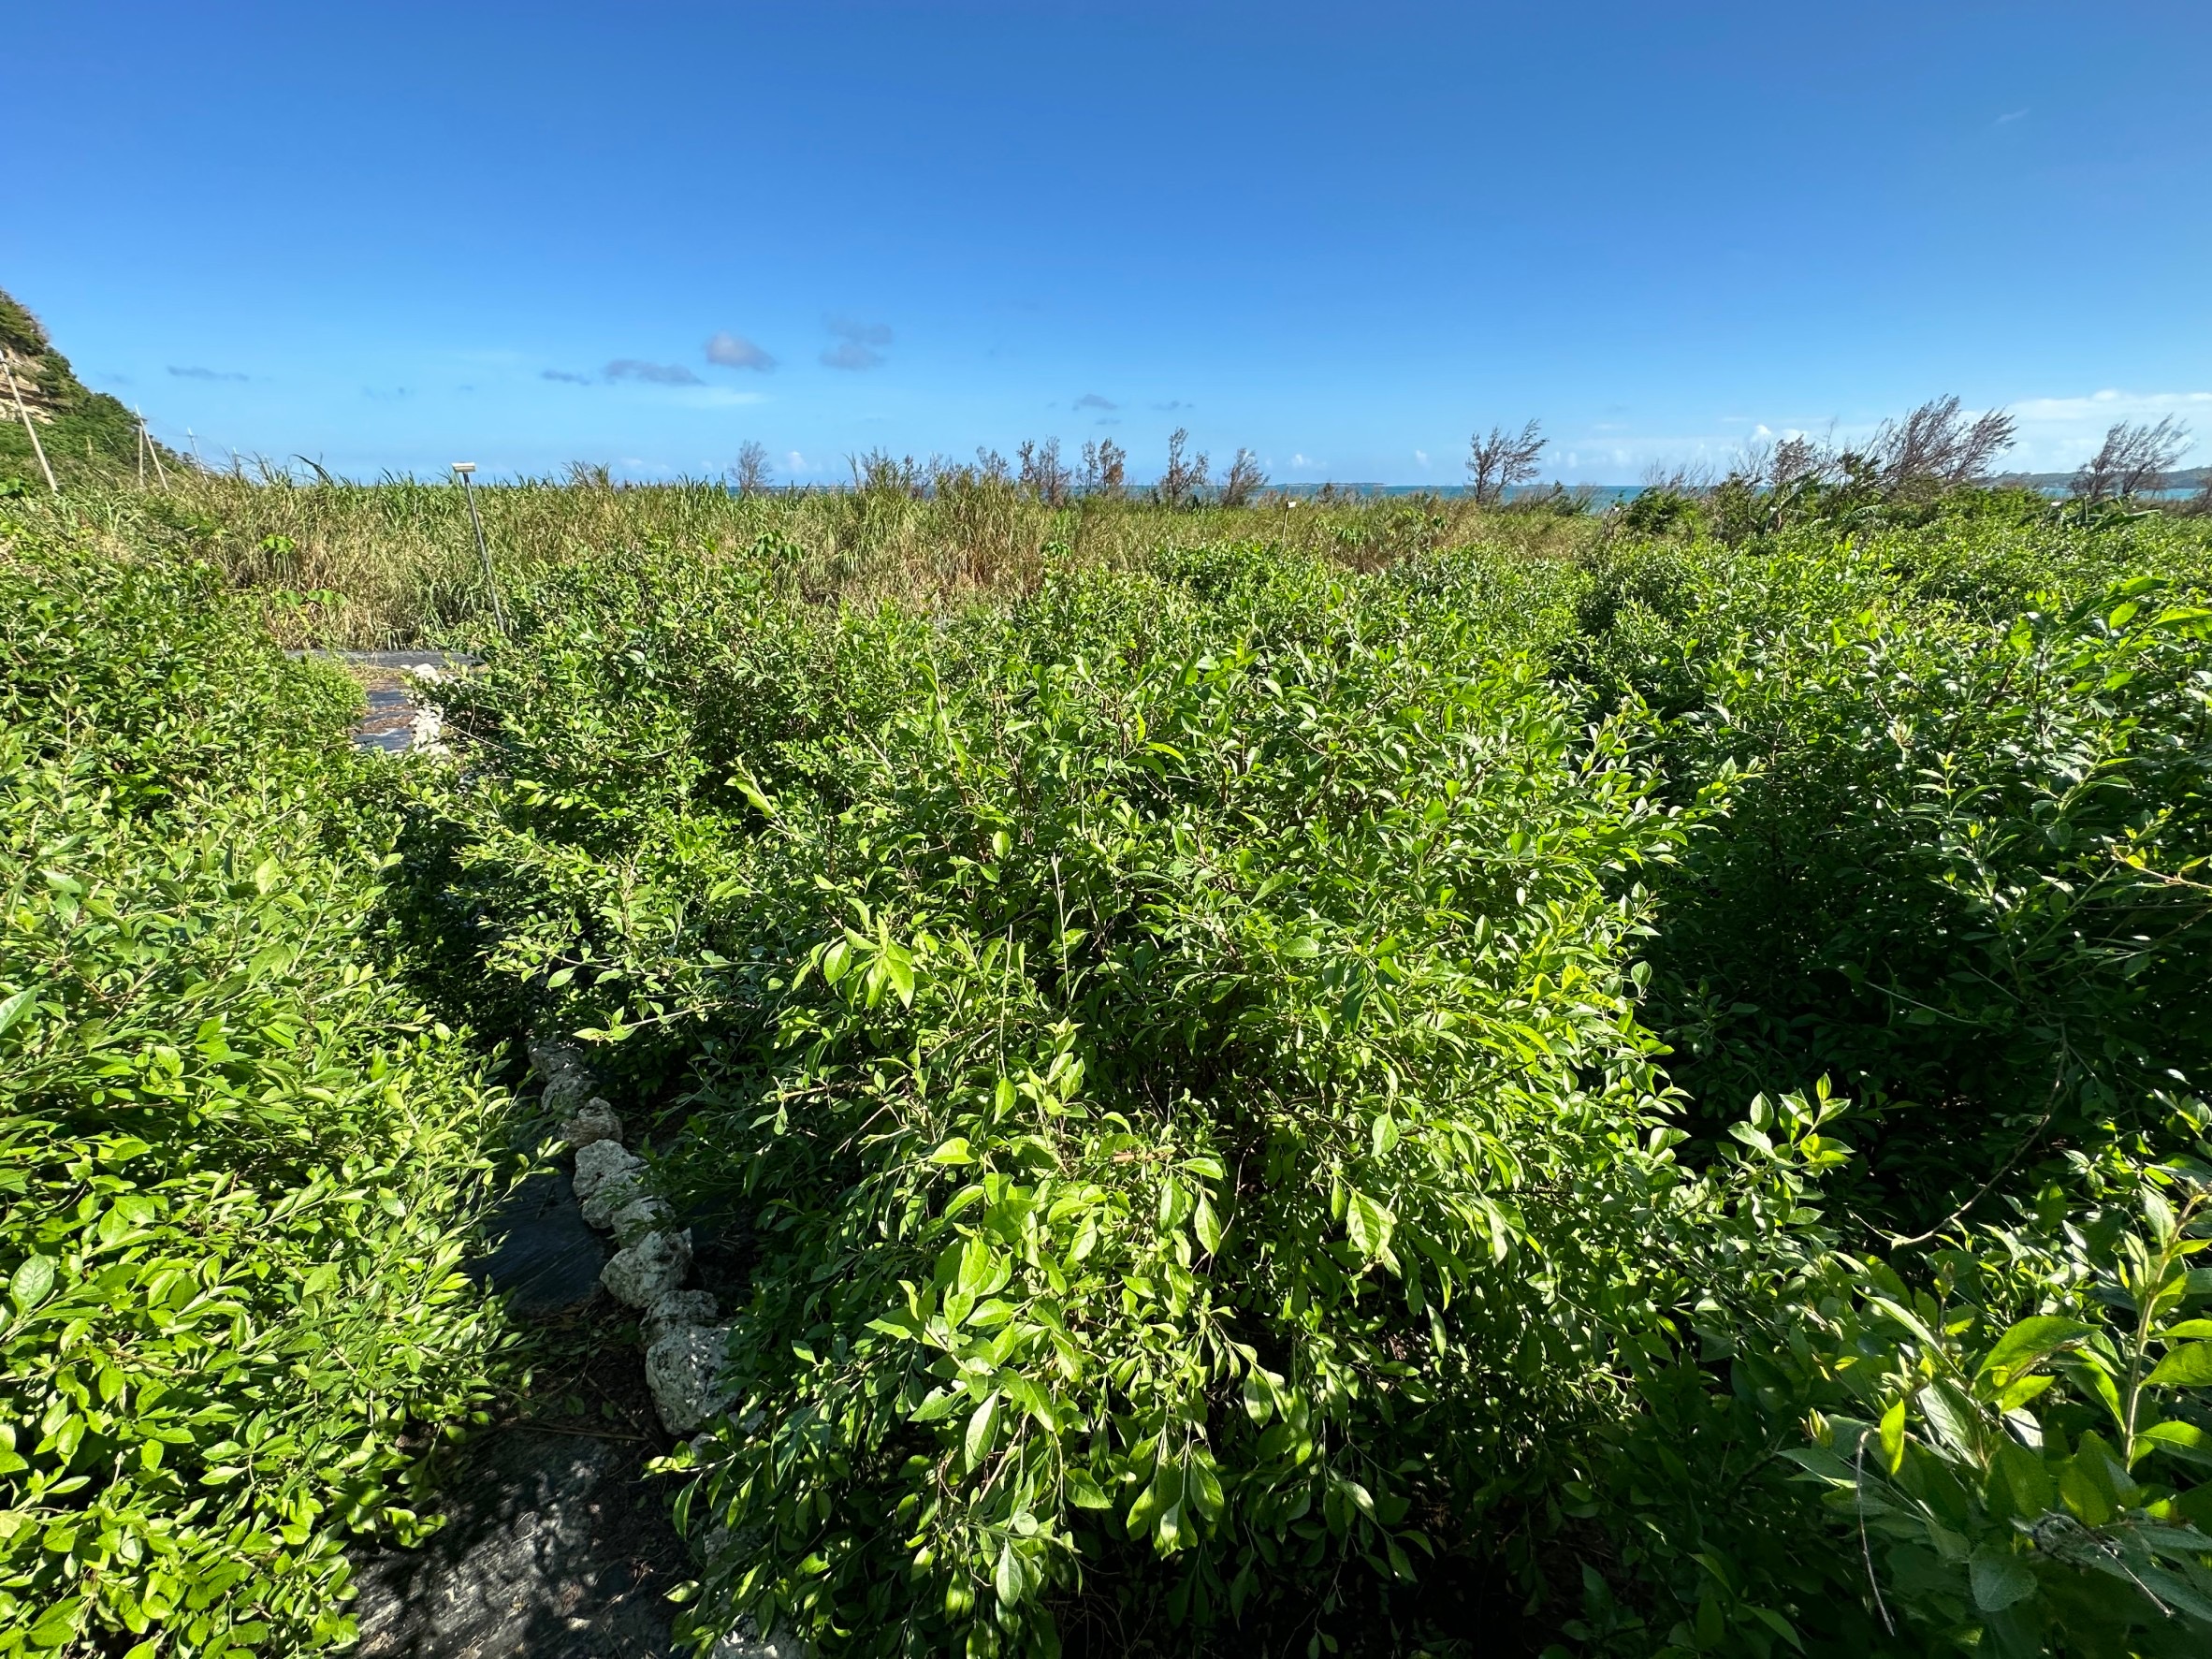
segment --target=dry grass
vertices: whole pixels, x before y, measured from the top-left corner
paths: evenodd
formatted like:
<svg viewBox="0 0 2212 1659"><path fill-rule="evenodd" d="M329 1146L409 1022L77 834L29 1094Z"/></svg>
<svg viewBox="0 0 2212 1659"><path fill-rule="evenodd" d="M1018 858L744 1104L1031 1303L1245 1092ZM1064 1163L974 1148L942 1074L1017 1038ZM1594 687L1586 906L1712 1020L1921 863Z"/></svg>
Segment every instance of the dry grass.
<svg viewBox="0 0 2212 1659"><path fill-rule="evenodd" d="M1052 557L1111 567L1142 564L1165 547L1248 540L1322 552L1356 569L1372 569L1434 547L1480 542L1538 556L1573 550L1595 534L1596 519L1448 499L1402 497L1325 502L1264 498L1247 506L1172 509L1136 500L1084 498L1055 508L1004 482L966 480L922 496L894 488L735 496L716 481L620 488L590 481L478 486L476 497L497 568L507 574L640 546L690 549L711 560L771 548L812 596L863 603L892 597L937 608L1026 589ZM400 481L365 485L202 473L173 478L171 488L73 490L57 502L23 498L9 504L18 517L58 517L71 533L124 546L170 543L220 565L236 585L262 592L271 625L286 644L380 648L405 646L472 628L489 613L464 498L456 485Z"/></svg>

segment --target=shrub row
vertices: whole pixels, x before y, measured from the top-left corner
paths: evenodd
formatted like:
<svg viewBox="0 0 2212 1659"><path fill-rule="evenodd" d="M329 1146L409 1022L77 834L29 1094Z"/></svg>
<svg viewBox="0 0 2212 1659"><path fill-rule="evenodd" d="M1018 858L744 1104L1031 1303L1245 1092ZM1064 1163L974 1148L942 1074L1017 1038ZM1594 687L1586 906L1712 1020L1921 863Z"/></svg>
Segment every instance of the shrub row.
<svg viewBox="0 0 2212 1659"><path fill-rule="evenodd" d="M490 1186L488 1145L502 1105L458 1035L434 1022L380 962L375 918L389 822L347 802L356 779L346 730L359 696L342 674L284 659L205 570L95 560L0 523L0 1652L188 1654L316 1650L351 1639L345 1540L358 1531L417 1534L416 1471L425 1447L482 1406L503 1339L497 1313L458 1272L466 1231Z"/></svg>

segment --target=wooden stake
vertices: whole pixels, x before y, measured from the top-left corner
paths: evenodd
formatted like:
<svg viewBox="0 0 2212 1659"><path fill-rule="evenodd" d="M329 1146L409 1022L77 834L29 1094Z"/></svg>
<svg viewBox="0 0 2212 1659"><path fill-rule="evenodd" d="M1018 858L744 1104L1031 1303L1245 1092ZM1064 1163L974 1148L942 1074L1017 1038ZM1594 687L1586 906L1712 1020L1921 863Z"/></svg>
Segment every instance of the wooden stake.
<svg viewBox="0 0 2212 1659"><path fill-rule="evenodd" d="M141 409L138 413L141 439L153 459L157 479L163 488L167 488L166 470L161 459L158 445L152 440Z"/></svg>
<svg viewBox="0 0 2212 1659"><path fill-rule="evenodd" d="M58 496L58 485L48 461L34 423L22 396L20 388L13 374L9 355L0 348L0 371L5 372L13 400L51 492Z"/></svg>

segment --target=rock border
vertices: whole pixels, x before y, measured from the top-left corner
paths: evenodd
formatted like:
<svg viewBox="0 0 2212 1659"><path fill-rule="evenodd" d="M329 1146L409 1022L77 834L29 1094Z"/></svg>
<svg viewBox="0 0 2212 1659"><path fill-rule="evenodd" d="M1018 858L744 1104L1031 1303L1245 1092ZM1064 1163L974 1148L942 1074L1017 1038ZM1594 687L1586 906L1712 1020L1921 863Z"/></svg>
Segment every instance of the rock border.
<svg viewBox="0 0 2212 1659"><path fill-rule="evenodd" d="M644 1370L662 1426L677 1436L693 1433L730 1404L735 1392L724 1377L730 1325L714 1323L720 1311L711 1294L684 1287L691 1267L692 1243L689 1229L677 1229L667 1202L646 1188L646 1162L627 1148L623 1122L612 1103L598 1093L600 1084L580 1047L566 1039L531 1040L526 1046L532 1069L544 1081L543 1106L557 1125L553 1138L573 1152L573 1187L587 1224L613 1236L618 1247L601 1271L601 1286L616 1300L641 1312L647 1348Z"/></svg>

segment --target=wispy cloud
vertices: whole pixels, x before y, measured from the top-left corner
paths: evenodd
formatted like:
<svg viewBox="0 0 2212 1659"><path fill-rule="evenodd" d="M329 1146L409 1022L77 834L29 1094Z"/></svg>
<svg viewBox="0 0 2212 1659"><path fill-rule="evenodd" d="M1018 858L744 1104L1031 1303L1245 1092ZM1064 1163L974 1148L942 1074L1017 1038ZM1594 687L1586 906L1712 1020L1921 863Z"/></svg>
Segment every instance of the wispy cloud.
<svg viewBox="0 0 2212 1659"><path fill-rule="evenodd" d="M170 375L181 378L214 382L245 382L250 378L247 374L238 371L226 371L199 366L172 366L168 367L167 371Z"/></svg>
<svg viewBox="0 0 2212 1659"><path fill-rule="evenodd" d="M1073 401L1072 407L1077 410L1089 409L1098 409L1103 411L1112 411L1119 408L1116 403L1095 392L1086 392Z"/></svg>
<svg viewBox="0 0 2212 1659"><path fill-rule="evenodd" d="M579 385L592 384L589 376L553 369L547 369L541 371L541 378L549 381Z"/></svg>
<svg viewBox="0 0 2212 1659"><path fill-rule="evenodd" d="M1431 465L1431 458L1426 451L1417 448L1413 453L1418 465L1425 469Z"/></svg>
<svg viewBox="0 0 2212 1659"><path fill-rule="evenodd" d="M748 370L763 372L772 371L777 367L777 358L748 337L720 330L706 343L705 354L708 363L722 367Z"/></svg>
<svg viewBox="0 0 2212 1659"><path fill-rule="evenodd" d="M893 329L886 324L864 322L844 314L833 314L825 319L825 327L841 342L821 353L820 360L824 366L838 370L857 371L872 369L886 361L879 348L889 345L893 340Z"/></svg>
<svg viewBox="0 0 2212 1659"><path fill-rule="evenodd" d="M2017 110L2002 114L1996 118L1992 124L1996 126L2002 126L2022 120L2031 112L2030 109L2024 108Z"/></svg>
<svg viewBox="0 0 2212 1659"><path fill-rule="evenodd" d="M1187 400L1172 400L1163 402L1159 402L1150 405L1154 410L1164 412L1171 412L1194 408L1195 404Z"/></svg>
<svg viewBox="0 0 2212 1659"><path fill-rule="evenodd" d="M2171 415L2193 429L2197 441L2183 457L2185 464L2200 464L2212 434L2212 391L2141 393L2108 387L2085 396L2031 398L2009 404L2009 412L2019 424L2019 444L2001 463L2014 471L2064 470L2079 464L2093 451L2110 426L2122 422L2153 422Z"/></svg>
<svg viewBox="0 0 2212 1659"><path fill-rule="evenodd" d="M689 367L674 364L662 364L633 359L618 359L609 362L603 372L609 381L634 380L659 385L688 386L704 384Z"/></svg>
<svg viewBox="0 0 2212 1659"><path fill-rule="evenodd" d="M1324 463L1300 453L1294 453L1290 463L1294 470L1307 470L1320 468Z"/></svg>

